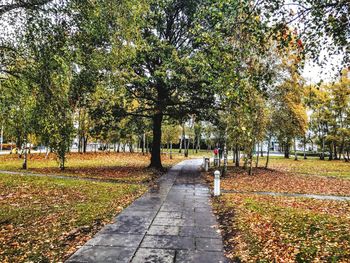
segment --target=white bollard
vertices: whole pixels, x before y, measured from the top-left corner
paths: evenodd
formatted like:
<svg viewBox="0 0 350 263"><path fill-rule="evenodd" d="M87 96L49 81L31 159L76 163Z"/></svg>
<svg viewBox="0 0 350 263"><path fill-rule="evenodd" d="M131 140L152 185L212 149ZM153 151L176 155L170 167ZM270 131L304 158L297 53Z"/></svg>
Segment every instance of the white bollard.
<svg viewBox="0 0 350 263"><path fill-rule="evenodd" d="M219 196L220 194L220 171L216 170L214 173L214 196Z"/></svg>
<svg viewBox="0 0 350 263"><path fill-rule="evenodd" d="M204 161L205 165L204 164L205 167L205 171L207 172L209 169L209 158L205 158L205 163Z"/></svg>

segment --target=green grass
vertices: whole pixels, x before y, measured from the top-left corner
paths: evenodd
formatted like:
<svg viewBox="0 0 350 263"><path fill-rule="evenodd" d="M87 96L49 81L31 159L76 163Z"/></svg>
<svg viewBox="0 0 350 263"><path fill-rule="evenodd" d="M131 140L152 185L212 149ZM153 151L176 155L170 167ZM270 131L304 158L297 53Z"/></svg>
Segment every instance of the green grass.
<svg viewBox="0 0 350 263"><path fill-rule="evenodd" d="M235 233L224 241L236 250L227 252L231 258L238 258L244 262L339 262L350 262L350 220L347 215L350 211L350 202L332 202L313 200L308 200L293 198L259 197L252 195L233 195L229 194L222 197L214 203L221 219L221 225L225 227L225 232ZM227 224L230 220L225 220L225 214L232 214L232 209L235 215L233 224Z"/></svg>
<svg viewBox="0 0 350 263"><path fill-rule="evenodd" d="M115 215L146 190L145 186L82 181L78 180L68 180L45 177L37 177L0 174L0 262L23 262L27 261L42 262L62 261L68 254L73 252L76 246L84 242Z"/></svg>
<svg viewBox="0 0 350 263"><path fill-rule="evenodd" d="M133 154L135 155L120 153L102 153L96 154L92 153L82 154L72 153L74 154L68 154L67 157L66 166L71 168L94 167L100 167L127 166L132 164L134 166L139 166L139 167L147 165L148 161L148 158L141 155ZM58 163L54 155L52 153L46 160L44 154L35 154L29 155L28 162L28 169L53 168L58 168ZM18 158L18 155L4 155L0 157L0 169L5 170L21 170L23 161L23 159Z"/></svg>
<svg viewBox="0 0 350 263"><path fill-rule="evenodd" d="M62 172L58 167L55 155L51 154L47 159L44 154L34 154L29 156L27 170L21 170L23 160L19 159L17 155L10 155L0 156L0 170L28 172L44 174L62 174L68 176L113 180L113 181L135 183L142 183L150 181L153 178L158 175L157 171L150 169L146 169L150 161L150 156L137 153L88 153L84 154L74 153L67 155L66 169ZM175 155L173 159L171 159L165 155L162 155L163 163L164 167L169 167L182 160L182 156Z"/></svg>
<svg viewBox="0 0 350 263"><path fill-rule="evenodd" d="M319 160L319 158L309 158L305 160L299 157L299 161L295 161L293 158L287 159L280 157L271 157L269 167L281 171L286 171L299 174L309 175L330 176L350 179L350 164L342 160L335 160L331 161L325 160ZM266 160L265 157L259 160L260 165L264 165Z"/></svg>

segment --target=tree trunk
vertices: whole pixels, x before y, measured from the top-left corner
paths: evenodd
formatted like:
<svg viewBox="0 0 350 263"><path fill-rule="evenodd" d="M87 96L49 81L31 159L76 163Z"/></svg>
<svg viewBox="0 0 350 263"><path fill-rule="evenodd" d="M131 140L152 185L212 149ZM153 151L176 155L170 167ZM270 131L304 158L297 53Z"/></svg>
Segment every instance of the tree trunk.
<svg viewBox="0 0 350 263"><path fill-rule="evenodd" d="M339 160L338 155L337 148L337 144L335 143L333 143L334 147L334 158L335 160Z"/></svg>
<svg viewBox="0 0 350 263"><path fill-rule="evenodd" d="M170 159L172 159L172 140L170 143Z"/></svg>
<svg viewBox="0 0 350 263"><path fill-rule="evenodd" d="M185 157L188 157L189 151L190 142L190 138L189 137L186 144L186 139L185 142Z"/></svg>
<svg viewBox="0 0 350 263"><path fill-rule="evenodd" d="M45 159L47 159L50 151L49 152L49 148L50 147L46 146L46 150Z"/></svg>
<svg viewBox="0 0 350 263"><path fill-rule="evenodd" d="M61 158L60 156L59 160L60 159L59 167L61 171L65 170L65 157Z"/></svg>
<svg viewBox="0 0 350 263"><path fill-rule="evenodd" d="M236 148L232 147L232 153L233 159L233 163L235 163L235 157L236 159L235 154L235 149Z"/></svg>
<svg viewBox="0 0 350 263"><path fill-rule="evenodd" d="M289 142L286 142L285 144L284 153L284 157L289 159L290 155L290 150L289 152L290 148Z"/></svg>
<svg viewBox="0 0 350 263"><path fill-rule="evenodd" d="M193 153L196 153L196 140L194 137L193 143L192 147L193 145L192 149Z"/></svg>
<svg viewBox="0 0 350 263"><path fill-rule="evenodd" d="M145 155L145 151L146 141L146 137L145 133L143 133L142 142L142 154Z"/></svg>
<svg viewBox="0 0 350 263"><path fill-rule="evenodd" d="M235 166L238 167L240 166L240 154L238 146L236 146L235 151Z"/></svg>
<svg viewBox="0 0 350 263"><path fill-rule="evenodd" d="M295 137L294 140L294 153L295 157L294 160L297 161L298 160L297 153L296 144L297 146L296 139Z"/></svg>
<svg viewBox="0 0 350 263"><path fill-rule="evenodd" d="M0 137L0 151L4 150L3 149L3 137L4 127L2 124L1 128Z"/></svg>
<svg viewBox="0 0 350 263"><path fill-rule="evenodd" d="M258 167L259 157L259 142L257 145L256 159L256 167Z"/></svg>
<svg viewBox="0 0 350 263"><path fill-rule="evenodd" d="M86 153L87 152L87 148L88 136L87 135L83 137L84 142L83 145L83 153Z"/></svg>
<svg viewBox="0 0 350 263"><path fill-rule="evenodd" d="M184 124L181 124L182 129L182 133L180 141L179 153L181 153L183 148L184 148L186 147L182 147L184 143L184 146L186 146L185 135L185 129Z"/></svg>
<svg viewBox="0 0 350 263"><path fill-rule="evenodd" d="M158 169L162 169L160 150L161 144L161 128L163 116L162 113L158 113L153 116L153 139L151 156L151 160L150 167L152 167Z"/></svg>
<svg viewBox="0 0 350 263"><path fill-rule="evenodd" d="M150 151L148 150L150 150L149 145L149 139L148 141L146 136L146 151L147 155Z"/></svg>
<svg viewBox="0 0 350 263"><path fill-rule="evenodd" d="M183 138L182 134L181 136L179 146L179 153L183 152L182 151Z"/></svg>
<svg viewBox="0 0 350 263"><path fill-rule="evenodd" d="M320 160L324 160L325 156L325 139L326 138L322 137L322 151L321 155Z"/></svg>
<svg viewBox="0 0 350 263"><path fill-rule="evenodd" d="M340 146L339 155L339 159L341 160L343 154L344 161L346 158L344 151L344 138L342 138L342 141Z"/></svg>
<svg viewBox="0 0 350 263"><path fill-rule="evenodd" d="M269 137L268 142L267 148L268 146L267 152L267 156L265 166L266 170L268 168L269 160L270 149L271 137Z"/></svg>
<svg viewBox="0 0 350 263"><path fill-rule="evenodd" d="M306 154L306 137L304 136L303 150L304 159L307 159Z"/></svg>
<svg viewBox="0 0 350 263"><path fill-rule="evenodd" d="M252 168L253 162L253 149L252 149L248 156L249 160L249 169L248 174L251 175L252 175L252 171L253 167Z"/></svg>
<svg viewBox="0 0 350 263"><path fill-rule="evenodd" d="M24 154L24 161L23 162L22 169L27 170L27 164L28 156L27 158L28 153L27 152L27 148L25 144L24 149L25 147Z"/></svg>
<svg viewBox="0 0 350 263"><path fill-rule="evenodd" d="M333 160L333 150L332 143L330 143L329 146L329 154L330 152L328 160L330 161ZM321 160L324 160L324 153L323 155L323 159Z"/></svg>
<svg viewBox="0 0 350 263"><path fill-rule="evenodd" d="M201 150L201 137L199 134L197 142L197 152Z"/></svg>

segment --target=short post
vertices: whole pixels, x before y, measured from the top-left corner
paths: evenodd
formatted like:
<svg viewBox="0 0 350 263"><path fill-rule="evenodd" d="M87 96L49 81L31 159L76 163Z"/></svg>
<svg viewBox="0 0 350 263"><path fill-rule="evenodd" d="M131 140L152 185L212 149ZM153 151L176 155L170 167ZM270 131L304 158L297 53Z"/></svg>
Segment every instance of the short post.
<svg viewBox="0 0 350 263"><path fill-rule="evenodd" d="M216 156L215 154L214 159L214 166L218 167L219 165L220 167L220 160L217 154Z"/></svg>
<svg viewBox="0 0 350 263"><path fill-rule="evenodd" d="M209 169L209 158L205 158L204 165L204 166L206 173Z"/></svg>
<svg viewBox="0 0 350 263"><path fill-rule="evenodd" d="M214 196L219 196L220 194L220 171L216 170L214 173Z"/></svg>
<svg viewBox="0 0 350 263"><path fill-rule="evenodd" d="M205 168L205 165L206 159L207 158L203 157L203 168Z"/></svg>

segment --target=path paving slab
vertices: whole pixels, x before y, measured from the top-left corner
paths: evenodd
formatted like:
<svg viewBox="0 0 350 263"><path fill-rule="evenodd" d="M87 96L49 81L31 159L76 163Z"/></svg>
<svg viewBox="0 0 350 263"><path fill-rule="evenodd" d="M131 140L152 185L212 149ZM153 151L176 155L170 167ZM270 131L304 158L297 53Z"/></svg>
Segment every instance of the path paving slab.
<svg viewBox="0 0 350 263"><path fill-rule="evenodd" d="M165 175L159 179L158 184L124 210L117 216L112 224L107 225L65 262L70 263L74 262L79 263L105 262L126 263L165 263L169 262L213 263L228 262L224 256L222 240L217 221L213 213L210 198L210 192L203 179L200 175L201 160L187 160L175 166Z"/></svg>

